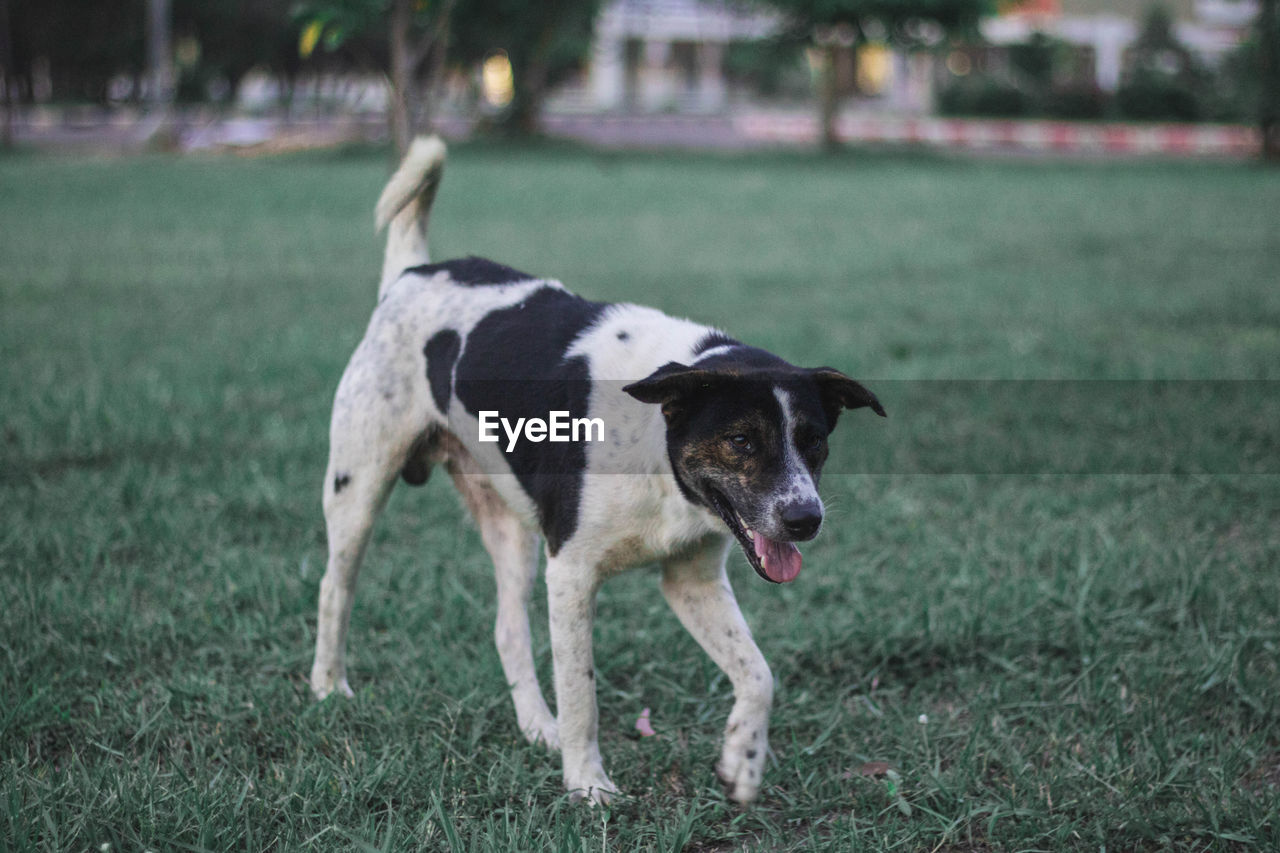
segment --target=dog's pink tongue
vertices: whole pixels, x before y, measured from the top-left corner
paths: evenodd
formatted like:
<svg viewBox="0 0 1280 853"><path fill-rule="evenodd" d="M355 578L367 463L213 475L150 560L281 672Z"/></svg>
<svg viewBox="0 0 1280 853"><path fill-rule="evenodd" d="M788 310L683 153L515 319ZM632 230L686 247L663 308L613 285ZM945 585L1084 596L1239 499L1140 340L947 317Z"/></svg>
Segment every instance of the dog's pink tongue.
<svg viewBox="0 0 1280 853"><path fill-rule="evenodd" d="M802 555L793 543L775 541L767 538L758 532L754 532L754 551L761 560L766 575L772 580L778 583L785 583L794 580L800 572L802 564Z"/></svg>

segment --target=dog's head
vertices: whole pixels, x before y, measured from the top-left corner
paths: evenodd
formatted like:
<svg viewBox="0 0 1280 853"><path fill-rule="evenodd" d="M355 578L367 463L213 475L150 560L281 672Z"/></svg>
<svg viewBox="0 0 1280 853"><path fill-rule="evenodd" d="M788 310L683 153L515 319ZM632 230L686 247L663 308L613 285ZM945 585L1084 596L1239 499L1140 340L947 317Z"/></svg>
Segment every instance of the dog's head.
<svg viewBox="0 0 1280 853"><path fill-rule="evenodd" d="M687 366L673 362L622 389L640 401L659 405L667 426L668 454L678 483L687 498L717 513L740 543L752 567L765 579L778 584L795 579L801 569L801 555L793 543L814 538L822 522L824 509L816 488L828 451L827 439L843 409L867 407L884 417L885 411L875 396L862 385L832 368L802 369L762 351L740 345Z"/></svg>

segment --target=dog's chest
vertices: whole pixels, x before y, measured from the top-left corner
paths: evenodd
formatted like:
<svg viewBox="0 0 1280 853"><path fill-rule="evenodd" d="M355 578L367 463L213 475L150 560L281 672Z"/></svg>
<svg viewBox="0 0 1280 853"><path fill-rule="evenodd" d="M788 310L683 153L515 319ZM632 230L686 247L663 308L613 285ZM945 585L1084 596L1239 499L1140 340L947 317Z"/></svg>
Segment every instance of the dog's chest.
<svg viewBox="0 0 1280 853"><path fill-rule="evenodd" d="M713 514L691 503L684 497L671 474L657 470L648 474L589 474L585 478L577 532L564 548L582 562L596 565L600 572L607 574L636 566L660 562L685 552L703 542L710 536L725 537L725 530Z"/></svg>

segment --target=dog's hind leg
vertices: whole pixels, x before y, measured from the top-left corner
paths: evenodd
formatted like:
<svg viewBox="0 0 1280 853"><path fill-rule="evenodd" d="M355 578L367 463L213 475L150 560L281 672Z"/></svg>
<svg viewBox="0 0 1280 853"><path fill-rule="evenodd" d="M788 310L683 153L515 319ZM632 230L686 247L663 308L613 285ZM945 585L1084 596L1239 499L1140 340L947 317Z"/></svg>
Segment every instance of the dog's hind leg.
<svg viewBox="0 0 1280 853"><path fill-rule="evenodd" d="M510 688L520 730L531 743L542 743L552 749L560 749L557 725L538 684L533 654L528 606L538 567L539 535L524 524L502 499L468 454L452 452L446 467L478 526L484 545L494 564L497 590L497 608L495 640L506 680Z"/></svg>
<svg viewBox="0 0 1280 853"><path fill-rule="evenodd" d="M389 478L363 466L350 466L355 470L337 469L331 464L324 495L324 505L328 542L328 562L320 586L316 649L310 680L312 691L320 699L337 690L347 696L353 695L347 679L345 653L354 592L361 562L377 516L394 481L395 471Z"/></svg>
<svg viewBox="0 0 1280 853"><path fill-rule="evenodd" d="M664 565L662 589L665 598L683 625L732 682L735 701L728 720L721 759L716 769L734 801L745 802L754 799L759 789L768 746L768 725L773 693L772 675L739 609L725 572L725 563L728 541L718 539L699 551L678 560L670 560Z"/></svg>
<svg viewBox="0 0 1280 853"><path fill-rule="evenodd" d="M311 676L312 692L322 698L337 690L351 696L345 668L345 645L355 583L375 518L383 506L398 473L415 486L425 481L433 460L435 429L427 429L429 414L417 377L422 377L419 342L410 343L415 329L405 318L402 305L383 312L376 311L365 336L344 373L335 401L330 437L330 458L324 489L324 507L330 552L320 591L317 645ZM401 165L383 191L376 209L377 225L389 228L379 299L407 267L427 262L428 215L442 174L446 146L435 136L415 140Z"/></svg>
<svg viewBox="0 0 1280 853"><path fill-rule="evenodd" d="M361 348L353 359L338 389L331 428L330 457L322 494L328 542L328 561L320 586L316 651L309 682L316 697L323 698L335 691L351 696L345 665L345 649L354 591L361 562L377 516L384 506L395 480L408 463L422 463L429 455L421 449L422 430L413 426L424 421L414 406L397 405L378 389L371 366L370 349Z"/></svg>
<svg viewBox="0 0 1280 853"><path fill-rule="evenodd" d="M352 475L341 473L333 476L326 486L325 513L329 544L329 555L325 573L321 581L319 599L316 648L310 680L313 693L321 700L336 690L347 696L353 695L346 675L345 648L354 591L360 565L382 498L357 482L347 487L352 494L332 496L335 484Z"/></svg>

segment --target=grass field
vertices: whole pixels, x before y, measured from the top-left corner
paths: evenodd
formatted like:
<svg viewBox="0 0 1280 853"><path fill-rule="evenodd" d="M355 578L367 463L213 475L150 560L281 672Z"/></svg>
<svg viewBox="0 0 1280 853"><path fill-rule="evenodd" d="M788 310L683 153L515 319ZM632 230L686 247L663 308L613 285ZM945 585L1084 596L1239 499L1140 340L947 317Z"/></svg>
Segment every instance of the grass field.
<svg viewBox="0 0 1280 853"><path fill-rule="evenodd" d="M1145 412L1167 435L1202 434L1231 464L1090 474L833 470L824 482L831 515L796 584L767 589L736 555L731 569L745 613L778 679L770 764L760 801L744 810L725 800L711 772L732 690L662 604L652 571L634 571L604 587L596 636L603 754L613 779L630 795L606 812L570 805L560 790L558 759L520 740L491 638L494 606L488 561L444 478L394 494L365 567L351 630L354 701L311 702L306 684L325 547L319 501L332 390L373 306L380 252L369 213L388 167L384 154L354 153L274 159L0 160L0 849L609 851L613 850L1280 850L1280 446L1267 418L1202 425L1204 413L1177 404ZM1197 380L1180 388L1245 388L1262 412L1275 410L1280 367L1280 174L1245 165L1000 163L872 156L671 157L463 147L454 152L432 224L436 258L476 253L561 279L590 298L634 300L706 321L803 364L832 364L886 391L890 420L850 415L836 436L846 449L873 435L908 435L906 451L980 437L988 455L1043 441L1034 416L1006 423L949 396L944 418L921 393L895 409L893 388L923 388L905 380ZM1126 406L1119 396L1053 433L1056 448L1106 448ZM551 672L543 601L535 594L535 645L545 685ZM635 715L648 706L658 737L633 738ZM893 776L862 775L868 762L887 762Z"/></svg>

